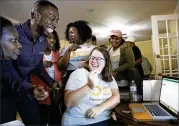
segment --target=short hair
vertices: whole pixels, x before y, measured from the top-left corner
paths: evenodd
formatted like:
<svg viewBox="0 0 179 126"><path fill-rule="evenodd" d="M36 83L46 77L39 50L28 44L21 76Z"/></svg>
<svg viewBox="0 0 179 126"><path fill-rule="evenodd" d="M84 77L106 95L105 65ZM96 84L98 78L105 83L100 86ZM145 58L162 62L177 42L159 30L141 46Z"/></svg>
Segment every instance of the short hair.
<svg viewBox="0 0 179 126"><path fill-rule="evenodd" d="M92 35L91 38L92 41L96 41L96 36Z"/></svg>
<svg viewBox="0 0 179 126"><path fill-rule="evenodd" d="M0 39L1 39L3 32L4 29L9 27L13 27L13 25L11 21L1 16L0 17Z"/></svg>
<svg viewBox="0 0 179 126"><path fill-rule="evenodd" d="M57 9L58 10L57 6L54 5L54 4L47 0L39 0L37 1L36 1L33 5L31 9L31 18L35 17L34 16L34 12L36 11L40 12L45 9L49 7L49 6Z"/></svg>
<svg viewBox="0 0 179 126"><path fill-rule="evenodd" d="M102 53L102 54L104 57L105 61L105 65L102 71L102 80L106 81L107 82L112 82L113 78L112 80L112 66L110 58L110 56L107 50L101 47L96 47L91 51L90 55L91 57L91 55L93 52L93 51L97 50ZM89 67L88 63L89 65L89 60L85 63L84 68L87 69L89 72Z"/></svg>
<svg viewBox="0 0 179 126"><path fill-rule="evenodd" d="M91 38L92 32L92 31L89 25L88 26L88 22L82 20L78 20L80 21L77 21L70 23L66 26L65 35L67 40L69 41L69 30L71 27L75 27L78 31L79 37L83 42L85 42L89 39Z"/></svg>
<svg viewBox="0 0 179 126"><path fill-rule="evenodd" d="M55 42L56 40L54 47L55 45L55 51L58 51L60 48L60 42L58 34L55 30L51 33L54 35Z"/></svg>

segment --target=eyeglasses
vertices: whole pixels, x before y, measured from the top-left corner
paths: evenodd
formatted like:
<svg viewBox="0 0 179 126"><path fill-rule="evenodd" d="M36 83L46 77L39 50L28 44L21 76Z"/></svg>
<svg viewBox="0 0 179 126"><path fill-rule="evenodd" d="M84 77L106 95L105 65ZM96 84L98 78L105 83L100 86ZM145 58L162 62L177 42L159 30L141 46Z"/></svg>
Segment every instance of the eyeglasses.
<svg viewBox="0 0 179 126"><path fill-rule="evenodd" d="M97 61L106 60L104 58L91 56L88 58L92 60L96 59Z"/></svg>

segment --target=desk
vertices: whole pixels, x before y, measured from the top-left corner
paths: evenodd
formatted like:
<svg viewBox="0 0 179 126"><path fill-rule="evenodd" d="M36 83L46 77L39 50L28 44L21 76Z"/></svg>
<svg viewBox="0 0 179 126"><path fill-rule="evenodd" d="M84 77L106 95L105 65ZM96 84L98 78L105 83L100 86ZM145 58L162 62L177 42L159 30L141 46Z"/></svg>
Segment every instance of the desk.
<svg viewBox="0 0 179 126"><path fill-rule="evenodd" d="M175 126L178 124L173 124L169 121L161 121L163 122L159 121L155 122L154 121L142 122L137 122L132 119L132 114L130 113L126 114L128 113L124 113L122 112L123 110L130 111L129 107L129 103L121 103L116 107L114 108L116 109L114 109L118 124L119 125L126 125L130 126L128 125L132 126L130 125L135 126L133 125L138 126L152 126L150 125L155 126Z"/></svg>

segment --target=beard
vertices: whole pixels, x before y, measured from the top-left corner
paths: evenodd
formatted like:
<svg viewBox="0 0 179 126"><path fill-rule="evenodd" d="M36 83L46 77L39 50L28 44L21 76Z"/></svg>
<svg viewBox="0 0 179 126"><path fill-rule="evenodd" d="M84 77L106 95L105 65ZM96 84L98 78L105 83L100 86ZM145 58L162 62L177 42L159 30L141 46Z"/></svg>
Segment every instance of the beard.
<svg viewBox="0 0 179 126"><path fill-rule="evenodd" d="M39 25L38 26L36 32L41 36L49 37L45 34L45 28L43 26Z"/></svg>

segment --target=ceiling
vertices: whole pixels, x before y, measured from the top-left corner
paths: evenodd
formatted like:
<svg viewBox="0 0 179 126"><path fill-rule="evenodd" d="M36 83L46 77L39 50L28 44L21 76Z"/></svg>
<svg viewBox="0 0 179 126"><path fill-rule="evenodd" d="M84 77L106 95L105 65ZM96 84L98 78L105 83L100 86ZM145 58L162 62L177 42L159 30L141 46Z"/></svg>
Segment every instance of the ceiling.
<svg viewBox="0 0 179 126"><path fill-rule="evenodd" d="M92 27L93 33L97 38L101 45L104 41L107 41L109 33L112 29L117 29L121 30L125 34L135 37L137 41L150 40L152 32L151 17L153 15L159 15L172 14L177 11L179 11L178 7L177 0L102 0L73 0L51 0L59 9L60 16L59 25L57 30L61 39L64 39L64 32L67 24L74 21L79 20L85 20L89 22L91 27ZM9 18L15 23L22 22L26 21L26 19L30 18L30 13L31 7L36 0L0 0L0 14Z"/></svg>

